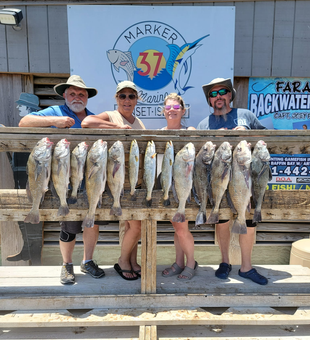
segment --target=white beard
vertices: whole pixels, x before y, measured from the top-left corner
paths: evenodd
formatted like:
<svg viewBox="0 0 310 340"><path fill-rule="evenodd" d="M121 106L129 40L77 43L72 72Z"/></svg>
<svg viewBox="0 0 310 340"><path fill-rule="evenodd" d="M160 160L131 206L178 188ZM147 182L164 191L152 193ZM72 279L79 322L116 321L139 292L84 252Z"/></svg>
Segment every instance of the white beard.
<svg viewBox="0 0 310 340"><path fill-rule="evenodd" d="M72 101L74 102L70 103L66 100L66 104L73 112L78 113L83 111L86 107L86 105L84 103L80 102Z"/></svg>

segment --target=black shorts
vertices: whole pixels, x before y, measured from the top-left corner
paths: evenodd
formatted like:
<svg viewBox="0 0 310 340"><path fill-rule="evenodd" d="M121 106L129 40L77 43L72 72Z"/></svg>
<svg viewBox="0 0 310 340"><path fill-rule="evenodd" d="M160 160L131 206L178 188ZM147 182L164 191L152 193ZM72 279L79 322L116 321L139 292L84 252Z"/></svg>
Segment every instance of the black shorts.
<svg viewBox="0 0 310 340"><path fill-rule="evenodd" d="M69 233L74 234L78 234L82 232L82 225L83 221L60 221L61 230L63 230ZM105 221L95 221L95 224L100 225L106 225L109 223Z"/></svg>
<svg viewBox="0 0 310 340"><path fill-rule="evenodd" d="M247 227L255 227L257 226L257 222L254 222L253 224L252 220L246 220L246 223ZM221 220L220 219L219 224L228 222L230 220Z"/></svg>

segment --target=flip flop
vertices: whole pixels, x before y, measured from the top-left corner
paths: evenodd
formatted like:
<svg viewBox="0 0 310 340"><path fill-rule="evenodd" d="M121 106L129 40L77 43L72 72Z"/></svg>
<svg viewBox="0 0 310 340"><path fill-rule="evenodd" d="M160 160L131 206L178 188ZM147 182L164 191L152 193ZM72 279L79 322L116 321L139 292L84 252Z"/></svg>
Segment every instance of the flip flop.
<svg viewBox="0 0 310 340"><path fill-rule="evenodd" d="M182 268L177 265L177 263L175 263L170 267L165 269L162 273L163 278L164 277L168 277L180 274L183 270ZM168 271L168 274L164 274L164 272L165 270ZM174 268L175 270L171 269Z"/></svg>
<svg viewBox="0 0 310 340"><path fill-rule="evenodd" d="M122 270L118 263L117 262L114 266L114 268L116 271L123 279L131 281L132 280L137 280L138 278L138 276L130 278L127 277L122 274L125 273L129 273L133 274L133 271L131 270Z"/></svg>
<svg viewBox="0 0 310 340"><path fill-rule="evenodd" d="M194 269L186 266L184 269L177 278L177 280L183 281L190 280L195 276L195 273L198 266L198 264L195 260L195 265ZM179 277L181 276L185 276L185 278Z"/></svg>
<svg viewBox="0 0 310 340"><path fill-rule="evenodd" d="M133 274L134 272L140 279L141 275L141 269L137 270L133 270Z"/></svg>

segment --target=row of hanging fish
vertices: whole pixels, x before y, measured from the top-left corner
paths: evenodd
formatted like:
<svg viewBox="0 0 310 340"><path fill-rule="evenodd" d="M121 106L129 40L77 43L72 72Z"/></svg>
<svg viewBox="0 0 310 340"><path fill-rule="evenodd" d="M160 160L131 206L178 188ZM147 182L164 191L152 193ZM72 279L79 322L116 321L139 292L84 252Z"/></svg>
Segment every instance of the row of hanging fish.
<svg viewBox="0 0 310 340"><path fill-rule="evenodd" d="M194 197L200 208L196 218L196 225L219 223L219 207L225 192L229 193L227 198L232 210L237 216L234 221L232 232L246 233L245 212L250 209L250 198L252 194L255 203L254 222L261 222L261 207L266 186L271 176L269 161L270 156L266 144L262 140L257 143L251 156L251 145L245 141L239 142L232 155L232 146L227 142L223 142L215 152L216 146L211 142L205 142L195 158L195 148L193 143L188 143L174 156L173 144L170 140L166 145L160 178L161 187L163 192L163 202L165 206L170 205L169 192L172 187L175 200L178 204L178 210L171 220L175 222L184 222L186 201L190 199L192 188L194 193ZM122 212L120 198L123 194L125 177L125 155L123 145L120 141L115 142L107 151L107 143L100 139L95 142L88 152L88 145L84 142L79 143L70 155L70 143L65 139L59 140L52 154L53 143L47 138L43 138L37 144L30 154L27 166L28 180L26 189L28 198L33 205L24 222L39 223L39 207L48 188L50 177L52 178L52 191L60 198L60 205L57 216L66 216L69 212L68 203L73 204L77 202L77 194L85 174L85 183L89 206L87 214L83 222L83 227L93 227L96 207L101 207L103 193L107 184L114 201L110 211L110 215L121 216ZM144 170L143 177L146 188L146 204L149 208L152 204L152 192L155 184L157 164L155 142L149 141L144 156ZM139 158L140 154L137 142L133 140L131 144L129 158L129 177L131 198L135 201L139 169ZM207 219L206 208L208 198L213 208ZM68 188L70 183L72 191L67 204Z"/></svg>
<svg viewBox="0 0 310 340"><path fill-rule="evenodd" d="M251 196L253 196L253 200L255 207L253 222L261 222L261 208L267 183L271 180L272 176L269 164L270 155L265 141L258 141L254 148L252 155L251 152L251 144L244 141L239 142L232 153L232 146L227 142L223 142L215 152L215 145L211 142L205 143L197 155L195 160L193 189L196 202L201 206L197 215L195 225L219 223L219 206L226 191L227 195L227 201L232 211L236 216L233 221L232 232L240 234L247 234L246 219L246 211L250 212L251 206ZM206 218L206 208L208 197L213 209Z"/></svg>

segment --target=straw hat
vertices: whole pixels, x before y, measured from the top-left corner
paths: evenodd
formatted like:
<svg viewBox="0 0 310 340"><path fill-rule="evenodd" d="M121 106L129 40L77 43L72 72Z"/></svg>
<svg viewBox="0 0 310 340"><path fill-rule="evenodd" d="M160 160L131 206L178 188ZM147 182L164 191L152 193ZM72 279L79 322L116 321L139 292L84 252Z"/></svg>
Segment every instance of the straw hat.
<svg viewBox="0 0 310 340"><path fill-rule="evenodd" d="M133 91L138 92L136 86L133 82L129 81L123 81L119 83L118 83L117 87L116 92L117 93L123 89L125 88L129 88L135 90Z"/></svg>
<svg viewBox="0 0 310 340"><path fill-rule="evenodd" d="M88 93L88 98L94 97L98 92L97 89L89 87L87 87L81 77L77 75L73 75L69 77L66 83L61 83L54 86L54 90L58 95L62 96L64 92L67 88L71 86L75 86L86 90Z"/></svg>

